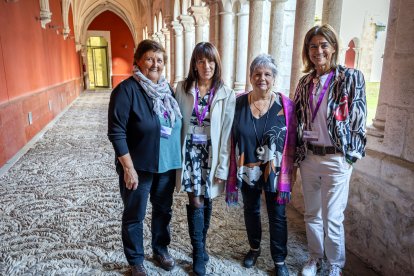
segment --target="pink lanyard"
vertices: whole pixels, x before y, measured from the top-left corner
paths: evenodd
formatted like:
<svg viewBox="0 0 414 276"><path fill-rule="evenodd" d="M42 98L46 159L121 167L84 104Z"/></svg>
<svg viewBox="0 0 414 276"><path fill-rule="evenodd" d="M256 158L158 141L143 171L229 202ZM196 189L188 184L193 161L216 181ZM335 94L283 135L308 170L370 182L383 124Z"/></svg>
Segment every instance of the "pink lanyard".
<svg viewBox="0 0 414 276"><path fill-rule="evenodd" d="M194 106L195 111L197 119L198 125L201 126L202 126L203 121L205 118L207 111L208 111L213 99L214 95L214 87L208 92L210 93L209 95L207 104L203 109L201 115L198 109L198 104L199 90L197 85L196 84L195 90L196 94Z"/></svg>
<svg viewBox="0 0 414 276"><path fill-rule="evenodd" d="M313 107L313 90L314 86L313 82L311 82L310 89L310 100L309 104L312 112L312 123L313 123L320 106L325 94L327 90L331 79L333 75L333 71L331 71L328 76L325 82L321 92L315 109Z"/></svg>

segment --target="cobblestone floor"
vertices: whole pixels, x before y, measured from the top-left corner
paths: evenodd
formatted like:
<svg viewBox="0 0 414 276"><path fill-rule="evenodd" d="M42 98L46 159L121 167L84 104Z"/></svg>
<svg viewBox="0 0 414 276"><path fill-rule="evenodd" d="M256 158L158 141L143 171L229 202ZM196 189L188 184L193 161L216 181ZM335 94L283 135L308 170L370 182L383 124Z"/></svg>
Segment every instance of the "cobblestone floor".
<svg viewBox="0 0 414 276"><path fill-rule="evenodd" d="M118 192L117 178L113 164L114 156L113 150L106 136L107 105L109 100L109 92L84 92L63 115L48 127L46 131L14 165L0 177L0 275L129 275L129 268L123 254L120 232L122 205ZM245 269L241 264L244 255L248 250L247 241L241 207L228 209L222 196L214 200L212 223L208 237L208 250L210 254L210 261L207 266L208 275L272 275L275 271L270 257L268 227L266 211L262 210L263 235L262 252L255 268ZM177 261L177 267L172 271L167 273L155 265L151 257L149 207L144 229L146 258L145 265L150 275L188 275L191 271L191 247L188 235L185 208L187 201L186 195L176 193L174 199L174 212L171 226L172 234L171 253ZM291 275L297 275L307 256L305 232L303 218L295 209L288 207L289 240L288 245L289 253L286 259ZM376 275L353 255L348 252L348 261L344 275ZM321 274L326 274L326 268Z"/></svg>

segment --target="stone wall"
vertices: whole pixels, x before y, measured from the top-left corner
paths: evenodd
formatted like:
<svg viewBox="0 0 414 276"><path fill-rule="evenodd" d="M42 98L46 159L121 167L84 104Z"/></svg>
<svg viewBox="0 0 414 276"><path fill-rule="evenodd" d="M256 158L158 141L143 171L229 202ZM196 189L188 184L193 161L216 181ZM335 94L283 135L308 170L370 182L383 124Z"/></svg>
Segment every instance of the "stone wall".
<svg viewBox="0 0 414 276"><path fill-rule="evenodd" d="M350 186L349 199L345 217L345 224L347 249L358 256L382 275L408 275L414 270L414 203L414 164L388 155L371 150L367 150L367 156L355 164ZM304 211L303 197L300 176L293 190L293 204L300 212Z"/></svg>

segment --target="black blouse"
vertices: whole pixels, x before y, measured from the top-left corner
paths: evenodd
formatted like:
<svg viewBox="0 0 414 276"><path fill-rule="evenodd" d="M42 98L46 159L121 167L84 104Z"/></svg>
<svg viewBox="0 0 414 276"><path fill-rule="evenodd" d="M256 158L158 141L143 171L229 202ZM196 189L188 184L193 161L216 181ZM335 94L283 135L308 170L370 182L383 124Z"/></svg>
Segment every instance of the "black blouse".
<svg viewBox="0 0 414 276"><path fill-rule="evenodd" d="M279 99L275 101L268 112L258 119L253 117L248 100L248 94L237 97L235 117L233 125L233 136L236 144L237 160L237 173L238 185L249 185L259 189L263 189L266 191L277 192L277 177L281 168L274 165L281 162L275 162L275 159L281 160L286 133L286 126L285 117ZM256 150L261 143L266 152L262 157L258 157Z"/></svg>

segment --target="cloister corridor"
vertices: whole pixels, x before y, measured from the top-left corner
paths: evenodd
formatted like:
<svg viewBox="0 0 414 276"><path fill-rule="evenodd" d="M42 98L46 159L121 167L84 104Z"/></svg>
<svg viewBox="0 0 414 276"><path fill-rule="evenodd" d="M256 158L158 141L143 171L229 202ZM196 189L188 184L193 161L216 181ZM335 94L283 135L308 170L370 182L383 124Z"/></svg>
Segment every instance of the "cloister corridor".
<svg viewBox="0 0 414 276"><path fill-rule="evenodd" d="M107 126L107 107L109 99L109 92L84 92L58 117L54 120L7 165L2 167L0 174L0 275L129 275L129 268L123 253L120 231L121 225L122 202L119 193L117 176L115 172L113 149L106 136ZM240 265L248 247L241 206L228 209L222 196L214 200L212 226L208 238L208 248L211 258L207 266L208 275L272 275L274 267L270 255L267 216L262 216L263 230L262 254L255 268L247 269ZM150 221L147 216L144 230L146 255L145 266L150 275L188 275L191 270L191 246L188 234L185 207L187 196L177 192L174 196L171 254L176 258L177 266L173 271L167 273L153 263L150 241ZM307 257L306 241L303 216L292 207L288 207L289 238L287 262L291 275L297 275ZM354 255L348 251L344 274L348 276L370 276L377 275Z"/></svg>

